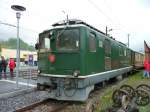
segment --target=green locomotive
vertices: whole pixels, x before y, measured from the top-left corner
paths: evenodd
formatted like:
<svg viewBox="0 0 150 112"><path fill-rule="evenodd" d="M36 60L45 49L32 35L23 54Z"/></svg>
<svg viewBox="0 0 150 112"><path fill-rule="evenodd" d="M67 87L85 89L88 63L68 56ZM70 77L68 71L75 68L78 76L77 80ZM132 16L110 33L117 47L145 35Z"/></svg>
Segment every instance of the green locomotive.
<svg viewBox="0 0 150 112"><path fill-rule="evenodd" d="M78 20L70 20L66 21L60 22L53 24L53 28L49 30L44 31L39 34L39 42L35 45L38 49L38 67L39 71L37 87L49 90L49 97L53 99L62 100L81 101L85 101L88 97L90 93L94 88L95 83L96 84L115 77L120 76L125 73L132 71L134 62L134 52L130 49L124 44L108 36L104 33L82 21Z"/></svg>

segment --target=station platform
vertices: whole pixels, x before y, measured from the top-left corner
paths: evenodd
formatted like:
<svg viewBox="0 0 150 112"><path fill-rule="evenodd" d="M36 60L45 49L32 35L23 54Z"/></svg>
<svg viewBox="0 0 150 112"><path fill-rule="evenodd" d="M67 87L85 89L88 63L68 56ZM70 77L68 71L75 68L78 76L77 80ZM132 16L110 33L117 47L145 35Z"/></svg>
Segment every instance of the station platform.
<svg viewBox="0 0 150 112"><path fill-rule="evenodd" d="M29 92L35 90L36 86L35 84L31 84L24 82L23 82L19 80L18 85L18 86L17 88L16 81L11 80L7 79L5 79L7 80L3 79L1 80L0 81L0 99L5 98L11 97L21 94L25 92Z"/></svg>

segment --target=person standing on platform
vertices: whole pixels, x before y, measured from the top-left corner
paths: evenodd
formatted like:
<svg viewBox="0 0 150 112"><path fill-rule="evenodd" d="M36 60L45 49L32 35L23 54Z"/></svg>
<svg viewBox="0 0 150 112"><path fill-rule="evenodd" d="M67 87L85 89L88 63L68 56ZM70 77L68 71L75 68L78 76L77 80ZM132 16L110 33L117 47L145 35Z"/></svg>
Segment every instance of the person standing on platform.
<svg viewBox="0 0 150 112"><path fill-rule="evenodd" d="M1 59L2 72L0 73L4 72L4 78L6 79L7 78L6 73L7 62L6 61L4 57L5 56L1 56L2 61Z"/></svg>
<svg viewBox="0 0 150 112"><path fill-rule="evenodd" d="M10 72L10 76L13 78L14 73L13 75L14 68L16 67L16 64L13 58L10 58L9 63Z"/></svg>

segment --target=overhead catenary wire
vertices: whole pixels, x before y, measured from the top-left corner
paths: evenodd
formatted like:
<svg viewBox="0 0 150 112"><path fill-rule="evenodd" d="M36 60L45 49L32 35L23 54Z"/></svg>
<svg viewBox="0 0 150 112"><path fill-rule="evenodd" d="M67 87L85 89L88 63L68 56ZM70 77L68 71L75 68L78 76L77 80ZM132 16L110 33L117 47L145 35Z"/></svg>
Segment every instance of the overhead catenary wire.
<svg viewBox="0 0 150 112"><path fill-rule="evenodd" d="M0 1L1 2L2 2L0 5L0 7L1 11L6 12L7 12L11 13L12 11L10 7L11 2L9 1L5 1L4 0ZM11 24L0 20L0 24L12 27L16 27L16 25ZM35 33L39 33L41 31L37 31L33 29L22 27L19 28L22 29L30 31ZM39 19L39 15L37 14L35 15L35 13L30 13L30 15L31 15L37 16ZM45 18L44 16L43 18ZM0 19L2 19L1 17ZM30 10L30 12L31 12L31 11ZM29 15L28 14L28 16L29 16Z"/></svg>
<svg viewBox="0 0 150 112"><path fill-rule="evenodd" d="M106 20L109 20L112 24L117 25L117 24L122 27L118 29L120 30L123 29L123 31L128 32L121 23L120 25L120 22L118 22L118 19L114 19L117 20L117 22L113 22L115 21L113 20L112 19L109 15L105 13L106 12L102 10L94 1L95 0L87 0L92 6L104 16L108 19ZM6 0L7 1L2 0L3 5L0 6L4 6L0 8L4 9L8 11L12 11L6 6L9 6L7 5L11 3L10 2ZM34 32L39 33L39 31L36 31L31 29L20 27L23 29L24 29ZM109 7L107 3L107 8L111 9L110 8L110 5ZM35 13L32 13L32 16L34 14L36 17L37 15L36 16ZM106 1L104 0L103 1L106 3ZM44 16L43 18L45 18ZM116 29L115 27L114 29Z"/></svg>
<svg viewBox="0 0 150 112"><path fill-rule="evenodd" d="M96 10L97 8L97 12L98 11L104 16L108 19L106 20L109 20L112 24L121 26L120 30L122 30L127 33L127 31L124 27L120 22L117 17L115 16L117 15L114 16L116 20L118 21L116 22L115 23L112 19L112 18L109 17L98 5L91 0L87 0ZM109 9L110 11L110 7L107 6L109 5L104 5ZM105 4L107 2L104 0ZM117 19L116 19L116 18L117 18Z"/></svg>
<svg viewBox="0 0 150 112"><path fill-rule="evenodd" d="M129 33L125 28L120 22L118 19L116 15L114 16L116 21L117 20L116 24L103 10L101 10L101 8L98 7L98 5L95 4L92 0L88 0L89 3L90 3L92 6L94 6L94 8L95 8L108 19L107 20L109 20L112 24L120 26L121 28L118 29L123 31L126 35L128 37L127 44L129 48ZM109 8L110 9L110 7L108 7L108 5L107 5L107 8ZM104 0L106 4L106 1ZM106 26L106 29L107 29L107 26ZM112 11L112 10L111 10ZM116 18L117 18L117 19ZM113 28L112 28L113 29ZM106 32L107 32L107 31Z"/></svg>
<svg viewBox="0 0 150 112"><path fill-rule="evenodd" d="M106 0L103 0L105 4L105 5L107 9L108 7L109 11L110 9L113 14L113 18L114 17L118 25L121 26L121 30L122 30L127 33L128 32L124 25L122 24L121 23L118 19L118 16L115 14L114 14L112 9L108 3L107 4Z"/></svg>
<svg viewBox="0 0 150 112"><path fill-rule="evenodd" d="M102 14L111 22L114 23L112 19L107 15L106 14L106 13L102 11L104 10L102 10L91 0L86 0L93 6Z"/></svg>
<svg viewBox="0 0 150 112"><path fill-rule="evenodd" d="M17 27L17 26L12 24L0 21L0 24L12 27ZM34 30L22 27L19 28L27 30L37 33L39 33L39 32Z"/></svg>
<svg viewBox="0 0 150 112"><path fill-rule="evenodd" d="M1 24L13 27L18 27L16 25L8 24L10 23L5 23L1 21L0 20L0 24Z"/></svg>

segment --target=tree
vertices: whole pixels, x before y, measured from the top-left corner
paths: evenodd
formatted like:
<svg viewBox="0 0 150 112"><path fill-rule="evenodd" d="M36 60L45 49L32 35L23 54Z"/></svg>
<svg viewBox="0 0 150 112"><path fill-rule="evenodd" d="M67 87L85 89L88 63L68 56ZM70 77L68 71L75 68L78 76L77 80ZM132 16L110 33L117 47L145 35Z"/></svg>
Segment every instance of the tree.
<svg viewBox="0 0 150 112"><path fill-rule="evenodd" d="M17 39L15 38L11 38L6 41L0 41L1 48L15 49L17 48ZM34 51L35 50L34 47L28 44L22 40L20 38L20 49L23 50L27 50Z"/></svg>

